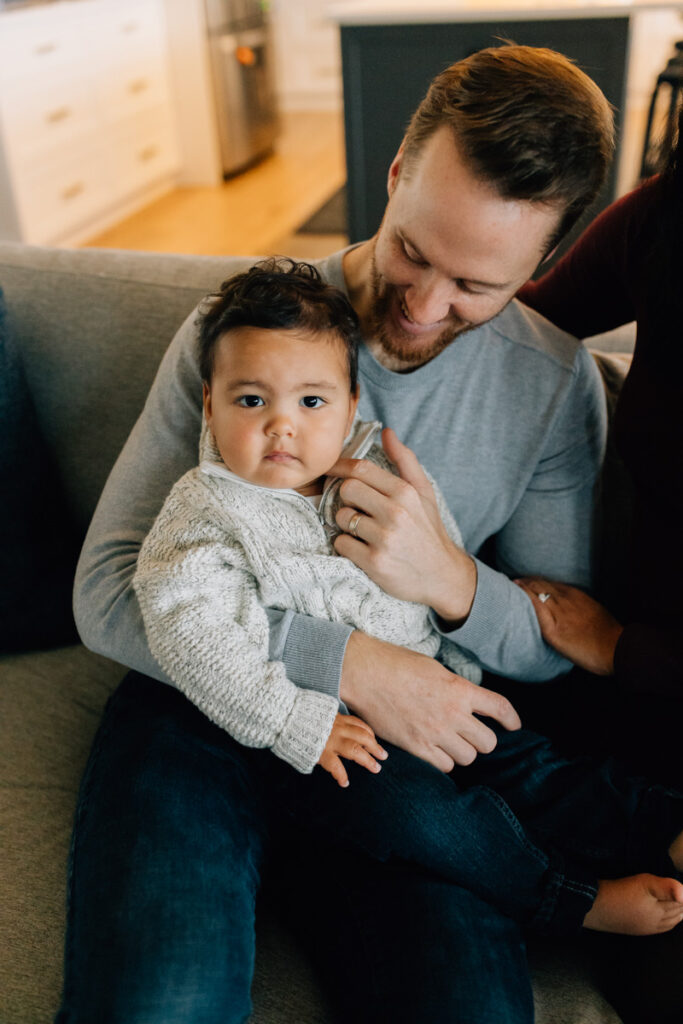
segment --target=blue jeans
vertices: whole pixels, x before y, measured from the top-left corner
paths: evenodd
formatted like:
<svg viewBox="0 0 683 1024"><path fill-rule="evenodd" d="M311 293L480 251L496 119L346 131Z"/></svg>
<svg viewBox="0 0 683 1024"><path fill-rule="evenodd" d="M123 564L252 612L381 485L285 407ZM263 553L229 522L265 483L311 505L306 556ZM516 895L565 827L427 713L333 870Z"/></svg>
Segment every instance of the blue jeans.
<svg viewBox="0 0 683 1024"><path fill-rule="evenodd" d="M677 873L666 851L683 826L683 795L628 774L613 759L562 758L545 738L525 730L509 732L489 721L498 736L497 749L447 776L423 761L384 742L389 754L379 777L354 764L347 765L351 786L342 790L321 768L306 778L273 757L261 765L278 808L298 829L384 862L403 861L425 869L469 891L524 926L543 933L567 935L578 931L595 898L598 878L622 877L646 871L671 877Z"/></svg>
<svg viewBox="0 0 683 1024"><path fill-rule="evenodd" d="M319 843L278 827L264 784L271 753L242 749L174 689L131 672L109 702L82 782L70 860L64 993L57 1024L236 1024L247 1020L251 1010L250 991L253 970L255 904L268 849L272 855L272 884L331 988L344 1019L362 1024L386 1020L399 1024L533 1024L533 1005L523 937L516 923L471 892L403 863L384 864Z"/></svg>
<svg viewBox="0 0 683 1024"><path fill-rule="evenodd" d="M174 690L132 672L109 703L84 779L75 828L70 873L64 1000L58 1023L230 1024L248 1019L254 954L254 911L267 851L272 851L276 886L348 1019L471 1024L528 1024L534 1017L519 921L556 931L577 928L593 899L592 873L611 864L617 874L638 870L664 871L666 849L682 821L680 797L621 777L616 767L559 761L547 743L528 733L501 734L498 750L450 778L395 748L378 778L351 765L351 788L342 791L321 769L303 778L266 752L242 749Z"/></svg>

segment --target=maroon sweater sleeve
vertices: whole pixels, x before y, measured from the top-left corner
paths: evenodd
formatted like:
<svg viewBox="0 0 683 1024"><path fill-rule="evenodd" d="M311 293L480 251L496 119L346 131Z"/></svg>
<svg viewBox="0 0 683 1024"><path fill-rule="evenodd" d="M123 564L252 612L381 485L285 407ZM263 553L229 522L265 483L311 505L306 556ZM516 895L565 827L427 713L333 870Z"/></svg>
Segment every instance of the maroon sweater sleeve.
<svg viewBox="0 0 683 1024"><path fill-rule="evenodd" d="M624 628L616 647L614 661L614 676L630 690L683 697L683 641L680 630L640 623L631 623Z"/></svg>
<svg viewBox="0 0 683 1024"><path fill-rule="evenodd" d="M559 326L579 337L588 337L636 319L638 323L637 351L648 349L654 356L651 316L644 282L644 273L654 234L662 220L660 179L654 177L609 207L590 225L564 257L542 279L525 285L518 297ZM615 651L615 676L630 690L683 696L683 627L670 625L672 615L666 615L667 624L660 623L657 608L653 607L650 620L627 622ZM671 473L672 459L676 459L676 441L673 437L663 452L653 454L653 473ZM653 387L633 372L628 416L643 404L639 402L643 387ZM656 553L657 540L666 547L666 538L650 536L653 558L663 557ZM631 452L625 449L622 453L628 463ZM644 501L658 500L645 494Z"/></svg>
<svg viewBox="0 0 683 1024"><path fill-rule="evenodd" d="M657 179L651 179L604 210L587 228L561 260L545 276L522 287L518 297L558 326L582 339L635 320L637 313L635 298L641 275L639 271L644 247L643 232L649 231L651 207L657 199Z"/></svg>

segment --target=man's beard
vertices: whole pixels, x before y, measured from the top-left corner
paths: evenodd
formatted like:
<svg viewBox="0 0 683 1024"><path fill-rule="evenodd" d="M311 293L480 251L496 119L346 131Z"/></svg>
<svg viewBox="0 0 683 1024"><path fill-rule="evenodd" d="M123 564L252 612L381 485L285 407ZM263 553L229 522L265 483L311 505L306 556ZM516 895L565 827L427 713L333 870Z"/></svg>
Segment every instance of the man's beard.
<svg viewBox="0 0 683 1024"><path fill-rule="evenodd" d="M410 370L425 364L435 358L451 344L455 337L477 325L468 325L451 317L446 326L429 345L421 344L411 335L396 329L391 333L387 328L393 301L400 302L395 286L384 284L376 266L375 254L373 250L371 268L371 294L370 335L367 340L370 348L377 346L393 361L402 364L401 369Z"/></svg>

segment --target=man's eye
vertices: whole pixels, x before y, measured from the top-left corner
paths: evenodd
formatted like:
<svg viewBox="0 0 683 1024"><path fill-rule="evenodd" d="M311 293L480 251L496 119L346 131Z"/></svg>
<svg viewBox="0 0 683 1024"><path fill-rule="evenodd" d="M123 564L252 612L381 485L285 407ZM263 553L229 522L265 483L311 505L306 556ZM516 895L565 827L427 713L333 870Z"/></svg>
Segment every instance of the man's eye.
<svg viewBox="0 0 683 1024"><path fill-rule="evenodd" d="M261 397L257 395L244 395L239 397L238 404L244 407L250 408L254 408L264 403Z"/></svg>
<svg viewBox="0 0 683 1024"><path fill-rule="evenodd" d="M486 295L486 290L480 286L474 286L467 281L462 279L455 279L454 282L457 288L462 292L468 295L477 296Z"/></svg>
<svg viewBox="0 0 683 1024"><path fill-rule="evenodd" d="M410 262L417 265L425 265L425 260L416 252L408 247L405 242L401 242L403 254L408 260Z"/></svg>
<svg viewBox="0 0 683 1024"><path fill-rule="evenodd" d="M318 396L308 395L310 396L304 396L301 400L301 404L308 408L314 409L320 407L325 404L323 399Z"/></svg>

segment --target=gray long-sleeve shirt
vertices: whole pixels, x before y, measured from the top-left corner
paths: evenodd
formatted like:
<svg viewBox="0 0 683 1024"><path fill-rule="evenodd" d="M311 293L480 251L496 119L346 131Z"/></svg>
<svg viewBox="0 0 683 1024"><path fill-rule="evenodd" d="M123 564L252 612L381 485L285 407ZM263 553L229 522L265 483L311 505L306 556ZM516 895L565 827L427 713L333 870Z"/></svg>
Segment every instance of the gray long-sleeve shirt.
<svg viewBox="0 0 683 1024"><path fill-rule="evenodd" d="M466 550L476 556L488 538L493 538L493 567L477 558L477 589L470 616L460 628L446 635L495 673L529 681L546 680L568 669L569 664L543 642L531 602L510 580L522 574L538 574L590 587L594 486L603 453L606 423L603 387L591 356L578 342L514 299L496 318L458 338L433 361L408 374L385 370L363 347L360 353L360 416L390 425L433 475L461 529ZM194 312L178 331L163 360L144 409L105 486L82 551L75 584L75 617L84 642L92 649L161 680L168 681L149 652L132 582L139 549L174 482L196 462L201 418L201 383L197 361L197 339ZM288 677L299 685L337 695L348 627L291 612L270 612L271 656L285 662ZM317 265L325 278L345 291L341 252Z"/></svg>

